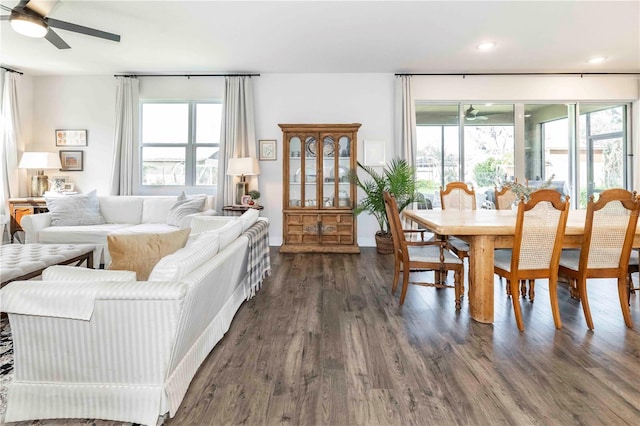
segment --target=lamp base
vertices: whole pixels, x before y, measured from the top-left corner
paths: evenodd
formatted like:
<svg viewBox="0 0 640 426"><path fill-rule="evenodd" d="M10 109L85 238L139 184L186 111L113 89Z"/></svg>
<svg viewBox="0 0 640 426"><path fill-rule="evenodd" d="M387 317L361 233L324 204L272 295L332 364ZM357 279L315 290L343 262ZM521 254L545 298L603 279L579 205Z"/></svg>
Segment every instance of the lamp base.
<svg viewBox="0 0 640 426"><path fill-rule="evenodd" d="M236 183L236 199L235 203L238 205L242 205L242 198L246 195L248 187L248 182L241 182L243 181Z"/></svg>
<svg viewBox="0 0 640 426"><path fill-rule="evenodd" d="M49 188L48 180L48 176L40 174L32 176L31 184L31 196L36 197L41 197Z"/></svg>

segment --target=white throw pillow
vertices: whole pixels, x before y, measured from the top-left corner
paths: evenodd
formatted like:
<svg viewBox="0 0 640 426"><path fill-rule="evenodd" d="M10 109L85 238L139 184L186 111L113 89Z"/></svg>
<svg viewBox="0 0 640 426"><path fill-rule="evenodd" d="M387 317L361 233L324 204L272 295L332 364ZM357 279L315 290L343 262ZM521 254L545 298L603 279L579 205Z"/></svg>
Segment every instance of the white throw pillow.
<svg viewBox="0 0 640 426"><path fill-rule="evenodd" d="M257 220L259 216L259 212L257 209L249 208L247 211L242 214L240 218L243 222L243 232L245 231L253 225Z"/></svg>
<svg viewBox="0 0 640 426"><path fill-rule="evenodd" d="M149 276L148 281L178 281L217 254L219 247L219 236L217 232L213 231L203 233L193 242L171 254L162 258L155 266Z"/></svg>
<svg viewBox="0 0 640 426"><path fill-rule="evenodd" d="M220 236L220 246L219 250L222 250L232 242L240 236L243 231L242 224L242 220L236 220L221 228L217 231L210 231L213 232L218 232Z"/></svg>
<svg viewBox="0 0 640 426"><path fill-rule="evenodd" d="M192 197L187 198L183 191L175 203L170 210L167 219L167 224L179 227L183 218L191 214L192 214L204 211L206 203L206 195Z"/></svg>
<svg viewBox="0 0 640 426"><path fill-rule="evenodd" d="M45 281L103 281L136 282L136 273L133 271L128 271L92 269L61 265L57 265L46 268L42 274L42 279Z"/></svg>
<svg viewBox="0 0 640 426"><path fill-rule="evenodd" d="M99 207L99 202L96 193L96 189L86 194L72 195L52 197L45 197L47 208L51 214L51 226L97 225L106 223L100 212Z"/></svg>

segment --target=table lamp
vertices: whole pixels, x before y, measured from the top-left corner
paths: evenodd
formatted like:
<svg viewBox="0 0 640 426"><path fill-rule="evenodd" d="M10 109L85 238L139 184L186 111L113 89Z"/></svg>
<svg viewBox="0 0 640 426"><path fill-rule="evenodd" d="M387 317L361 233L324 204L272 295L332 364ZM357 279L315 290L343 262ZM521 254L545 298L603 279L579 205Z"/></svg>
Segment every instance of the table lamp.
<svg viewBox="0 0 640 426"><path fill-rule="evenodd" d="M36 197L40 197L49 189L48 180L48 176L44 175L44 169L61 169L61 163L57 153L45 152L24 152L19 164L19 168L30 169L36 169L36 175L32 176L30 196Z"/></svg>
<svg viewBox="0 0 640 426"><path fill-rule="evenodd" d="M236 185L236 204L242 204L242 198L247 194L248 186L245 176L254 175L260 175L260 169L257 159L250 157L238 157L236 158L229 158L228 164L227 175L234 176L240 176L240 180Z"/></svg>

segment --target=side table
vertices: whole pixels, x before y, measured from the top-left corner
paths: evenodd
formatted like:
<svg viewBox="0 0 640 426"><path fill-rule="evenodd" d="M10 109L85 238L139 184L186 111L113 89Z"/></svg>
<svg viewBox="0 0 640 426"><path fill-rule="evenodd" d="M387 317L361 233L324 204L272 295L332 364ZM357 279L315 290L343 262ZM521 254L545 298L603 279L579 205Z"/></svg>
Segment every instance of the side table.
<svg viewBox="0 0 640 426"><path fill-rule="evenodd" d="M240 216L245 212L250 209L263 210L265 206L259 205L232 205L228 206L225 206L222 208L224 216Z"/></svg>
<svg viewBox="0 0 640 426"><path fill-rule="evenodd" d="M45 199L42 197L29 197L27 198L9 198L9 202L10 224L9 229L11 242L13 242L15 233L22 230L20 224L22 217L28 215L48 212Z"/></svg>

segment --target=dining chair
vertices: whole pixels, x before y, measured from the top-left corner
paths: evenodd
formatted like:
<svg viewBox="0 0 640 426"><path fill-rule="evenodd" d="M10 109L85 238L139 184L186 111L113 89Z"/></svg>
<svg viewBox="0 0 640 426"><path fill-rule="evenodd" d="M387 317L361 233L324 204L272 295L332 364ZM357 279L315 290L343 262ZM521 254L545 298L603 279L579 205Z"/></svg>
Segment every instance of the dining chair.
<svg viewBox="0 0 640 426"><path fill-rule="evenodd" d="M527 202L521 201L518 206L515 231L512 249L494 250L494 273L506 279L511 291L511 297L517 326L520 331L524 331L523 321L518 294L518 286L521 281L542 278L547 278L549 282L550 301L555 325L558 330L562 327L558 304L557 289L558 267L569 209L569 196L563 201L561 194L554 190L542 189L532 193Z"/></svg>
<svg viewBox="0 0 640 426"><path fill-rule="evenodd" d="M579 250L563 250L559 265L559 274L568 278L571 285L580 298L588 328L593 330L594 326L590 310L586 287L587 279L592 278L617 278L619 299L626 327L632 328L633 324L629 308L628 285L627 281L629 260L636 229L640 204L636 194L621 188L614 188L602 191L597 201L591 196L587 205L583 242Z"/></svg>
<svg viewBox="0 0 640 426"><path fill-rule="evenodd" d="M460 309L464 278L464 268L462 260L455 256L447 250L445 241L434 240L424 241L408 241L404 235L416 232L416 230L402 230L401 220L396 201L394 195L384 191L383 195L387 214L389 219L394 248L394 276L392 288L392 294L397 290L401 269L403 276L402 289L400 297L400 306L404 303L409 283L410 284L441 288L446 287L455 287L455 299L456 309ZM434 271L434 282L409 282L410 273L419 271ZM448 271L454 271L454 286L448 285L446 280Z"/></svg>
<svg viewBox="0 0 640 426"><path fill-rule="evenodd" d="M512 209L513 204L517 199L516 193L507 187L503 187L499 189L495 186L495 201L496 209L501 210L508 210Z"/></svg>
<svg viewBox="0 0 640 426"><path fill-rule="evenodd" d="M455 181L446 184L445 188L440 187L441 210L476 210L476 195L473 186L468 186L465 182ZM457 237L450 236L446 238L448 244L448 248L462 260L469 257L470 248L469 244ZM469 280L471 280L471 274L469 274ZM464 294L464 286L463 291Z"/></svg>

